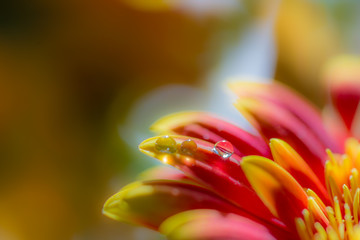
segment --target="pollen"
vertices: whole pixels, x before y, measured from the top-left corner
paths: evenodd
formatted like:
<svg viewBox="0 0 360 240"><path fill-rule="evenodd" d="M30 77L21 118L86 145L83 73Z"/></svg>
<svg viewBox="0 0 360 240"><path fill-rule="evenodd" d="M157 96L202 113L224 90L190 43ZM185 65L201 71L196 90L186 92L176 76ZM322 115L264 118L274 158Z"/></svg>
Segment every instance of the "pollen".
<svg viewBox="0 0 360 240"><path fill-rule="evenodd" d="M325 165L325 181L328 194L328 199L320 199L315 192L307 188L308 202L308 207L302 211L303 217L295 219L296 227L301 240L351 240L360 239L360 206L360 183L359 179L360 155L360 145L358 141L354 139L347 139L345 146L345 154L342 155L333 153L327 149L328 159Z"/></svg>

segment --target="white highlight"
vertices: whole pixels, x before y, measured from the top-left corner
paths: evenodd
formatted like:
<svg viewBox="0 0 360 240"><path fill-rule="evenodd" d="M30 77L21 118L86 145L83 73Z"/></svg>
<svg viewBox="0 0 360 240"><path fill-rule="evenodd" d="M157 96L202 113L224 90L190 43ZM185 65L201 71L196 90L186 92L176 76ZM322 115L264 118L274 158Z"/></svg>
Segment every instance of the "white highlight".
<svg viewBox="0 0 360 240"><path fill-rule="evenodd" d="M179 0L174 3L179 10L182 10L188 13L198 17L211 14L213 15L217 15L221 16L229 14L239 9L241 9L242 4L241 1L237 0Z"/></svg>

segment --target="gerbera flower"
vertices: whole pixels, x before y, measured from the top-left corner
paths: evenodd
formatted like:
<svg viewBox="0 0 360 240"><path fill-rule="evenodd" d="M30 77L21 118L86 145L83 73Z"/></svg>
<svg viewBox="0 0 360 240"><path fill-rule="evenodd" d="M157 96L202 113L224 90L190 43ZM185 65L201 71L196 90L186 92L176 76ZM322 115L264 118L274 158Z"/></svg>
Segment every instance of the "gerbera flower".
<svg viewBox="0 0 360 240"><path fill-rule="evenodd" d="M139 147L142 152L159 160L165 164L173 167L164 166L151 169L140 176L140 180L125 187L109 199L105 204L103 211L110 218L144 226L161 232L169 239L303 239L360 239L360 186L360 145L357 139L349 137L357 135L357 108L360 97L360 86L354 81L360 77L359 64L346 59L332 65L326 76L330 84L331 105L327 107L328 125L324 124L319 111L297 93L278 83L264 84L239 82L230 84L230 88L239 98L235 105L256 129L256 134L249 133L234 124L207 113L194 112L180 113L165 117L154 124L151 129L162 135L144 141Z"/></svg>

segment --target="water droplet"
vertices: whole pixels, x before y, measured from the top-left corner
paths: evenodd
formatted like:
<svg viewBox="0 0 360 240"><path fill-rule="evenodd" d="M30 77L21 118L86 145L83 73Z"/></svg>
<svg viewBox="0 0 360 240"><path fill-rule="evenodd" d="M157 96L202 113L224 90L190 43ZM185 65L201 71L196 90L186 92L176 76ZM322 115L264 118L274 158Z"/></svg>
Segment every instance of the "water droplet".
<svg viewBox="0 0 360 240"><path fill-rule="evenodd" d="M221 157L225 159L231 157L234 152L234 150L233 145L229 142L225 140L223 140L216 143L212 151Z"/></svg>
<svg viewBox="0 0 360 240"><path fill-rule="evenodd" d="M192 155L196 152L197 148L197 145L193 140L189 139L181 143L180 150L181 153L188 155Z"/></svg>
<svg viewBox="0 0 360 240"><path fill-rule="evenodd" d="M169 136L162 136L157 139L155 143L155 147L157 151L165 153L175 153L177 148L176 147L176 141L172 138Z"/></svg>

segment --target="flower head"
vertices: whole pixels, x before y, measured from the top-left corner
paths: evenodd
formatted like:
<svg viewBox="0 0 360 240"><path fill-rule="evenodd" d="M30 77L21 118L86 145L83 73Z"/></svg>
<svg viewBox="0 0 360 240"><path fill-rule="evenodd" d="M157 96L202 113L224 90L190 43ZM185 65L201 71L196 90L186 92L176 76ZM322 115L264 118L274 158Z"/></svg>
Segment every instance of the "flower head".
<svg viewBox="0 0 360 240"><path fill-rule="evenodd" d="M140 151L159 160L166 165L149 170L140 176L140 180L123 188L105 203L104 214L114 219L144 226L157 230L166 235L168 239L297 239L305 240L316 239L360 239L360 145L357 139L357 108L360 98L360 84L355 80L360 79L359 66L353 61L349 64L343 64L350 59L343 59L329 67L328 76L332 103L327 108L327 118L325 122L317 109L295 92L278 83L267 84L238 82L230 84L230 89L239 97L235 105L256 130L257 134L250 134L234 124L207 113L194 112L178 113L161 119L152 126L152 130L161 135L145 140L139 147Z"/></svg>

